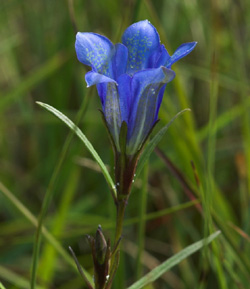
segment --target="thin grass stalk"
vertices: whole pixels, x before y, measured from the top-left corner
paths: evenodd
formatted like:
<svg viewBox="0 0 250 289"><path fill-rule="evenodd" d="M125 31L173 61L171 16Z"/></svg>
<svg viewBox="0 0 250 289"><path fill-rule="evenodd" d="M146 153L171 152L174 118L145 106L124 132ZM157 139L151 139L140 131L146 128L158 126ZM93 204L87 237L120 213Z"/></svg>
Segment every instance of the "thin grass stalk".
<svg viewBox="0 0 250 289"><path fill-rule="evenodd" d="M1 282L0 283L0 289L6 289Z"/></svg>
<svg viewBox="0 0 250 289"><path fill-rule="evenodd" d="M60 51L54 56L49 59L46 63L41 65L33 71L22 80L19 85L16 86L8 92L3 95L0 100L0 111L1 113L10 106L17 101L20 101L20 96L25 96L27 92L32 90L34 87L47 78L56 71L60 69L69 61L70 57L70 53L66 51Z"/></svg>
<svg viewBox="0 0 250 289"><path fill-rule="evenodd" d="M65 226L67 214L70 208L71 203L77 187L80 175L79 167L74 167L71 171L67 181L67 184L65 188L62 193L61 200L59 205L58 212L53 221L53 226L51 231L54 236L57 236L61 234ZM39 275L42 280L46 280L46 283L49 284L53 278L54 274L56 268L55 263L57 255L57 252L53 246L48 242L43 250L43 255L41 259L41 265L39 269Z"/></svg>
<svg viewBox="0 0 250 289"><path fill-rule="evenodd" d="M38 224L38 221L34 215L16 198L0 181L0 190L10 202L14 205L29 222L37 228ZM43 227L42 232L45 238L67 262L69 264L74 267L75 265L73 261L69 256L67 253L57 240L49 233L47 229Z"/></svg>
<svg viewBox="0 0 250 289"><path fill-rule="evenodd" d="M13 284L13 287L10 288L16 288L29 289L29 280L24 278L23 276L19 275L16 273L11 271L3 266L0 265L0 275L1 281L4 280L8 281L11 284ZM47 289L43 286L37 286L37 289ZM1 288L1 285L2 283L0 281L0 289L4 289L3 284Z"/></svg>
<svg viewBox="0 0 250 289"><path fill-rule="evenodd" d="M42 236L42 228L43 222L49 206L53 193L56 182L64 160L66 156L67 152L74 135L74 131L70 131L61 151L58 161L54 170L46 192L42 205L41 211L38 220L38 224L34 243L32 259L31 274L31 289L35 289L36 288L36 284L37 268L39 256L40 247ZM85 101L89 98L85 97L81 105L80 110L76 118L76 124L78 124L82 118L87 102Z"/></svg>
<svg viewBox="0 0 250 289"><path fill-rule="evenodd" d="M147 207L147 194L148 189L147 185L148 181L149 166L147 161L144 167L143 180L143 185L141 191L140 190L139 202L138 207L139 205L139 213L138 234L138 249L137 256L136 261L137 259L136 266L136 280L138 280L142 275L143 271L142 260L142 256L144 248L145 238L145 229L146 221L145 219Z"/></svg>
<svg viewBox="0 0 250 289"><path fill-rule="evenodd" d="M186 129L184 131L186 139L188 140L188 144L189 150L188 149L189 156L183 151L180 148L178 151L180 154L184 152L183 160L188 158L195 161L197 166L200 167L200 160L202 160L202 156L201 151L198 144L197 137L195 129L195 124L194 119L192 114L186 114L184 117ZM166 36L166 32L161 22L157 13L151 0L144 0L144 4L149 14L153 21L156 25L161 36L162 43L168 43L168 51L171 55L171 47L169 47L169 42ZM175 79L173 83L180 105L181 109L185 108L190 107L187 95L185 91L185 87L180 79L180 74L179 77ZM169 107L169 103L171 100L164 97L163 99L163 103L167 103L166 106ZM176 74L179 74L178 69L178 65L176 65L175 70ZM177 141L177 145L179 145L178 143Z"/></svg>
<svg viewBox="0 0 250 289"><path fill-rule="evenodd" d="M212 51L211 72L210 93L209 112L209 128L208 141L207 164L207 177L205 195L204 211L205 213L205 237L212 232L214 227L213 224L211 212L212 206L213 208L215 186L214 182L216 145L217 117L218 88L218 81L217 72L219 53L216 36L215 32L217 27L217 8L216 4L213 0L211 3L212 23L212 36L213 42L215 46L214 51ZM215 269L219 284L221 289L228 289L227 283L221 262L219 253L221 249L217 241L212 244L213 254L213 258L215 265Z"/></svg>
<svg viewBox="0 0 250 289"><path fill-rule="evenodd" d="M248 194L241 197L246 199L248 205L250 201L250 137L250 130L249 126L250 122L250 117L249 108L247 106L249 99L249 75L247 65L248 62L246 61L248 49L248 42L243 43L243 35L241 35L237 32L242 30L238 22L237 13L240 14L239 7L234 3L234 12L232 15L232 21L230 21L230 26L232 38L232 45L233 43L235 61L234 64L238 78L238 79L241 84L239 87L239 94L241 102L243 106L243 110L241 116L241 127L243 147L245 157L246 169L246 178L247 188ZM246 217L243 224L247 231L247 233L250 233L250 228L249 224L250 212L247 206L245 209L246 213ZM249 28L247 25L246 29L246 33L249 33ZM246 22L249 19L245 19Z"/></svg>

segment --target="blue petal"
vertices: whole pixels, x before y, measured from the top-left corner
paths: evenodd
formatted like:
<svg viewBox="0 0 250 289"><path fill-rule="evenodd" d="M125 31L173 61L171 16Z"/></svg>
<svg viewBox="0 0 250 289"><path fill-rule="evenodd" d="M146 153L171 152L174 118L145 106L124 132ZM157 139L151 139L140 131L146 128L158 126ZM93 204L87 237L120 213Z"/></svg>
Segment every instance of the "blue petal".
<svg viewBox="0 0 250 289"><path fill-rule="evenodd" d="M162 101L165 90L167 84L164 84L161 88L158 95L156 110L154 122L158 120L158 115L159 111Z"/></svg>
<svg viewBox="0 0 250 289"><path fill-rule="evenodd" d="M129 113L131 105L131 101L132 97L131 92L131 82L132 78L128 75L126 74L122 74L118 79L118 89L120 104L120 108L122 121L124 121L128 124Z"/></svg>
<svg viewBox="0 0 250 289"><path fill-rule="evenodd" d="M107 83L99 83L98 85L97 83L97 88L98 94L101 100L102 106L103 111L104 111L105 103L107 88Z"/></svg>
<svg viewBox="0 0 250 289"><path fill-rule="evenodd" d="M128 48L128 56L127 73L131 75L140 70L147 68L153 68L150 65L150 57L154 51L159 49L160 41L158 33L155 28L149 21L145 20L146 21L141 21L134 24L127 28L123 35L122 39L122 43Z"/></svg>
<svg viewBox="0 0 250 289"><path fill-rule="evenodd" d="M170 58L170 56L166 49L164 45L162 43L161 48L161 53L160 51L159 56L158 58L155 66L156 68L162 66L166 66L166 64Z"/></svg>
<svg viewBox="0 0 250 289"><path fill-rule="evenodd" d="M122 123L121 116L120 106L119 101L119 97L116 84L114 83L107 83L103 84L105 85L106 89L103 90L104 94L103 96L105 99L103 110L108 127L111 134L112 135L117 148L119 151L119 138L121 123Z"/></svg>
<svg viewBox="0 0 250 289"><path fill-rule="evenodd" d="M90 72L86 73L85 78L87 85L87 87L97 84L102 83L109 82L113 82L117 84L114 80L102 74L97 73L92 71L88 71Z"/></svg>
<svg viewBox="0 0 250 289"><path fill-rule="evenodd" d="M170 68L172 64L176 62L180 59L187 55L188 54L193 50L197 43L198 42L192 42L188 43L185 43L178 47L174 53L171 57L166 64L166 67Z"/></svg>
<svg viewBox="0 0 250 289"><path fill-rule="evenodd" d="M159 45L158 48L153 51L148 60L148 68L156 68L160 66L159 64L157 67L157 61L162 53L162 46L164 45Z"/></svg>
<svg viewBox="0 0 250 289"><path fill-rule="evenodd" d="M128 52L127 47L122 44L119 43L115 45L115 54L112 60L113 64L114 79L117 80L119 76L125 73L126 73L127 62L128 56Z"/></svg>
<svg viewBox="0 0 250 289"><path fill-rule="evenodd" d="M162 97L162 88L165 84L169 82L175 77L175 73L173 71L162 66L162 67L154 69L150 69L138 72L134 75L132 79L131 87L133 98L133 105L130 110L128 134L128 151L132 154L136 152L146 137L153 126L157 117L158 109L158 96Z"/></svg>
<svg viewBox="0 0 250 289"><path fill-rule="evenodd" d="M78 60L84 64L92 67L95 71L110 77L112 77L112 70L111 59L114 53L114 46L109 39L105 37L98 34L92 33L82 33L78 32L76 36L75 48Z"/></svg>

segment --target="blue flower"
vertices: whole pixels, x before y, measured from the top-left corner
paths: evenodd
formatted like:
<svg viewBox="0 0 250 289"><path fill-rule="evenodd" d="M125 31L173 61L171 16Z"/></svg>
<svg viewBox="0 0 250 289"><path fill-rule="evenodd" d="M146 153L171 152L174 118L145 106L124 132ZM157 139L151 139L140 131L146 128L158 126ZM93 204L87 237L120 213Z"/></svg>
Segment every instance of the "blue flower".
<svg viewBox="0 0 250 289"><path fill-rule="evenodd" d="M101 100L103 112L107 125L116 147L117 151L120 151L119 136L122 123L126 121L127 127L126 152L129 156L135 154L140 148L158 119L158 114L166 85L169 82L175 77L175 73L171 68L172 64L188 54L194 49L196 42L182 44L171 57L160 40L157 30L149 21L145 20L136 23L127 28L122 37L122 44L120 43L113 45L111 41L105 37L94 33L77 33L75 47L77 55L79 61L93 69L87 73L85 77L88 86L97 85L97 89Z"/></svg>

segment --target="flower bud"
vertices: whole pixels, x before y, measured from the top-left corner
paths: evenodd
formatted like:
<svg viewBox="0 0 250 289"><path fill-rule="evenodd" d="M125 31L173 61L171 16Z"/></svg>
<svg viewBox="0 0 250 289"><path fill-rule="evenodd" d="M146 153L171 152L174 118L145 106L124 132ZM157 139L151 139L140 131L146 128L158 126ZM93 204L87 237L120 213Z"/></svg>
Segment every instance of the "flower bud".
<svg viewBox="0 0 250 289"><path fill-rule="evenodd" d="M96 258L99 264L102 265L104 263L106 255L107 249L107 243L104 236L102 232L101 226L99 224L97 231L96 230L95 244L95 248Z"/></svg>

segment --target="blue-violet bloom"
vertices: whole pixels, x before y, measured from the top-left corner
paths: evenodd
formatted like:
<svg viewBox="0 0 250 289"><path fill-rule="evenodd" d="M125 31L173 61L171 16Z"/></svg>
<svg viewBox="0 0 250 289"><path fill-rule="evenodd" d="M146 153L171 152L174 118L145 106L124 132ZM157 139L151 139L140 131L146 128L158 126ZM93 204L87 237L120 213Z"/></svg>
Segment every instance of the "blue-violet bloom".
<svg viewBox="0 0 250 289"><path fill-rule="evenodd" d="M135 23L127 28L122 37L122 42L115 45L107 38L101 35L94 33L77 33L75 47L78 60L84 64L89 66L93 69L86 74L85 78L88 87L93 85L97 85L97 89L101 100L104 116L110 133L112 137L118 152L120 151L119 136L122 122L125 121L127 126L126 155L134 155L140 148L158 119L158 113L162 100L166 84L174 79L175 73L171 68L172 64L188 54L194 49L196 42L185 43L178 47L172 56L169 55L164 45L160 43L159 35L155 27L147 20Z"/></svg>

